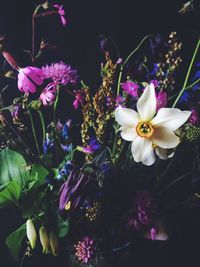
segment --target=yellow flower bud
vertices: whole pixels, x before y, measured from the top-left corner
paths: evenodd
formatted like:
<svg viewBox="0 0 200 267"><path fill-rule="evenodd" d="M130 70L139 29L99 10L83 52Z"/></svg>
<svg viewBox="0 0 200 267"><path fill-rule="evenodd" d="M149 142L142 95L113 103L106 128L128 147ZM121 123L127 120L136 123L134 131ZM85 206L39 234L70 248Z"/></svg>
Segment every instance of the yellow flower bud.
<svg viewBox="0 0 200 267"><path fill-rule="evenodd" d="M26 227L27 237L30 243L32 249L36 248L35 247L36 242L37 238L37 234L32 220L30 219L28 219L26 223Z"/></svg>
<svg viewBox="0 0 200 267"><path fill-rule="evenodd" d="M50 252L50 242L48 234L46 228L43 226L41 226L39 230L39 235L40 241L42 245L43 249L43 253L47 254L48 253Z"/></svg>
<svg viewBox="0 0 200 267"><path fill-rule="evenodd" d="M57 256L58 254L58 246L59 248L58 238L55 233L56 232L51 231L50 234L50 245L52 252L53 256Z"/></svg>

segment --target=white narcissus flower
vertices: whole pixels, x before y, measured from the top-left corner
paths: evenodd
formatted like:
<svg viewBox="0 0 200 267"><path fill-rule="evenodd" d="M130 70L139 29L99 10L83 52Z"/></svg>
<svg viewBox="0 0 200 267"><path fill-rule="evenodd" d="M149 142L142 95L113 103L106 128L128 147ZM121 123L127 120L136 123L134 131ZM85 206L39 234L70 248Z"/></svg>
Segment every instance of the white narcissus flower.
<svg viewBox="0 0 200 267"><path fill-rule="evenodd" d="M172 149L176 147L180 142L179 138L174 132L181 127L188 119L191 113L190 111L182 111L176 108L163 108L159 109L156 115L156 98L154 85L150 83L145 89L142 95L139 99L137 103L137 111L127 108L118 107L115 111L115 116L116 120L121 127L121 135L124 140L132 142L132 148L131 148L133 157L136 162L141 162L145 165L151 165L155 162L156 158L156 154L162 159L168 159L168 149Z"/></svg>

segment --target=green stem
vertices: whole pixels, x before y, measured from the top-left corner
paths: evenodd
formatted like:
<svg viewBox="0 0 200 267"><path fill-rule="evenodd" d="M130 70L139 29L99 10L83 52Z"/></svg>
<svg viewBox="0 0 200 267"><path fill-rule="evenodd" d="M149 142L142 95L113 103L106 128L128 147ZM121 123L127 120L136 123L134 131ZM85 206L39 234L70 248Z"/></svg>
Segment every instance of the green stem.
<svg viewBox="0 0 200 267"><path fill-rule="evenodd" d="M38 111L38 112L40 119L42 127L43 137L43 144L44 144L46 136L46 132L45 127L44 119L42 114L41 111Z"/></svg>
<svg viewBox="0 0 200 267"><path fill-rule="evenodd" d="M200 82L200 79L197 80L185 88L185 90L186 90L192 87L198 83Z"/></svg>
<svg viewBox="0 0 200 267"><path fill-rule="evenodd" d="M59 85L57 85L57 88L56 99L54 103L54 112L53 119L55 127L56 127L56 110L58 105L59 95Z"/></svg>
<svg viewBox="0 0 200 267"><path fill-rule="evenodd" d="M145 36L139 44L128 56L122 65L121 64L120 71L118 80L117 89L117 95L119 95L120 90L120 86L123 72L124 68L134 54L139 50L142 45L151 35L146 35L148 36Z"/></svg>
<svg viewBox="0 0 200 267"><path fill-rule="evenodd" d="M175 100L172 106L172 108L174 108L178 102L184 91L186 90L188 81L191 71L192 67L198 51L200 44L200 39L198 39L198 41L192 57L187 73L185 79L183 86L183 87L180 92L176 99Z"/></svg>
<svg viewBox="0 0 200 267"><path fill-rule="evenodd" d="M38 142L37 138L34 124L33 119L31 112L27 106L27 110L29 115L32 128L33 135L35 142L38 154L40 157L40 151Z"/></svg>

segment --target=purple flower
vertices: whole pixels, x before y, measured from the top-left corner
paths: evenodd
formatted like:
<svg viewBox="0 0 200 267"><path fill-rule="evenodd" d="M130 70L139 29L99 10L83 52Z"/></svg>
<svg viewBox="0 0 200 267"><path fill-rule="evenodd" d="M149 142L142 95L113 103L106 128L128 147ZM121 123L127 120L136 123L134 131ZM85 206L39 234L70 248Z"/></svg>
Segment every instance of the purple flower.
<svg viewBox="0 0 200 267"><path fill-rule="evenodd" d="M70 173L68 178L66 182L61 186L60 193L59 210L61 211L65 211L70 213L76 210L80 203L83 195L83 190L84 188L88 183L90 179L89 175L85 173L78 170L72 170Z"/></svg>
<svg viewBox="0 0 200 267"><path fill-rule="evenodd" d="M78 79L77 70L71 69L73 68L69 65L62 62L58 62L60 63L53 63L50 65L43 66L42 69L44 74L44 78L47 79L51 79L54 83L59 84L66 85L71 83L72 84L76 84L76 83Z"/></svg>
<svg viewBox="0 0 200 267"><path fill-rule="evenodd" d="M166 107L168 101L167 97L167 93L163 91L159 91L159 93L157 93L156 98L156 102L157 100L156 105L156 111L157 111L161 108Z"/></svg>
<svg viewBox="0 0 200 267"><path fill-rule="evenodd" d="M19 68L18 81L18 86L19 90L27 94L28 93L35 93L36 91L36 86L41 85L43 82L44 75L42 69L30 66L28 66L28 67L20 69Z"/></svg>
<svg viewBox="0 0 200 267"><path fill-rule="evenodd" d="M138 95L138 90L139 86L135 83L131 81L127 80L129 81L125 81L127 82L121 84L122 89L128 94L134 97L137 97Z"/></svg>
<svg viewBox="0 0 200 267"><path fill-rule="evenodd" d="M84 98L83 91L79 90L78 91L74 91L75 93L75 99L73 103L73 105L74 109L78 109L79 105L82 105L83 103Z"/></svg>
<svg viewBox="0 0 200 267"><path fill-rule="evenodd" d="M49 83L46 87L42 92L43 93L41 93L39 98L44 106L52 105L55 99L56 87L55 83Z"/></svg>
<svg viewBox="0 0 200 267"><path fill-rule="evenodd" d="M100 144L95 137L91 137L89 144L89 146L85 147L78 146L77 149L78 150L84 153L92 154L99 150L99 149L101 146Z"/></svg>
<svg viewBox="0 0 200 267"><path fill-rule="evenodd" d="M53 140L47 132L46 137L46 139L43 145L43 150L45 155L46 154L51 150L54 148L55 143L54 142L54 138Z"/></svg>
<svg viewBox="0 0 200 267"><path fill-rule="evenodd" d="M199 115L196 109L192 108L194 109L191 109L191 113L192 112L189 118L189 122L193 125L195 125L199 124L200 120L199 119Z"/></svg>
<svg viewBox="0 0 200 267"><path fill-rule="evenodd" d="M152 80L151 79L150 84L152 83L153 84L155 88L159 86L159 81L157 80Z"/></svg>
<svg viewBox="0 0 200 267"><path fill-rule="evenodd" d="M58 10L58 14L60 15L61 21L63 26L66 26L67 25L67 21L65 17L65 10L63 9L63 5L62 5L57 4L53 6Z"/></svg>
<svg viewBox="0 0 200 267"><path fill-rule="evenodd" d="M116 108L120 106L124 107L122 106L124 106L125 98L120 95L117 95L116 99L115 100L116 104Z"/></svg>
<svg viewBox="0 0 200 267"><path fill-rule="evenodd" d="M153 214L155 210L155 206L154 205L153 200L147 191L141 191L137 193L135 200L135 204L137 212L135 217L134 220L134 225L137 231L138 230L139 230L141 225L147 225L151 223L152 219L152 214Z"/></svg>
<svg viewBox="0 0 200 267"><path fill-rule="evenodd" d="M80 262L87 264L91 259L93 257L96 250L96 246L94 240L87 236L82 239L84 240L78 241L78 243L74 246L75 248L75 254Z"/></svg>

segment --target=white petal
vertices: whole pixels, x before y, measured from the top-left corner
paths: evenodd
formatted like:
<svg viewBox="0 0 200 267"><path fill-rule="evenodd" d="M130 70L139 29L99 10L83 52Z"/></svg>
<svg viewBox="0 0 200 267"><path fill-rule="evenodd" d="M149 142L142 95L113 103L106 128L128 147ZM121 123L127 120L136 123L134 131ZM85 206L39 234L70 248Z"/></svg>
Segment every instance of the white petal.
<svg viewBox="0 0 200 267"><path fill-rule="evenodd" d="M158 112L154 119L151 121L153 125L158 126L160 126L168 128L173 131L175 131L176 130L186 122L191 114L191 112L189 111L182 111L178 109L174 108L160 108Z"/></svg>
<svg viewBox="0 0 200 267"><path fill-rule="evenodd" d="M141 162L145 165L152 165L155 161L155 155L153 150L152 143L151 141L145 138L142 138L138 136L133 142L132 145L132 149L131 147L133 157L136 162Z"/></svg>
<svg viewBox="0 0 200 267"><path fill-rule="evenodd" d="M131 127L136 126L140 118L139 119L139 114L135 111L131 109L127 108L118 107L115 111L115 118L119 125Z"/></svg>
<svg viewBox="0 0 200 267"><path fill-rule="evenodd" d="M132 141L137 137L136 130L135 128L131 127L126 127L122 126L121 129L122 130L121 135L122 138L127 141Z"/></svg>
<svg viewBox="0 0 200 267"><path fill-rule="evenodd" d="M159 158L163 160L167 160L168 158L168 150L160 147L158 145L155 149L156 154Z"/></svg>
<svg viewBox="0 0 200 267"><path fill-rule="evenodd" d="M143 121L147 121L151 120L154 116L156 112L156 100L155 89L153 84L150 84L145 88L143 93L141 97L139 99L137 103L137 109L140 116Z"/></svg>
<svg viewBox="0 0 200 267"><path fill-rule="evenodd" d="M180 141L179 137L175 135L172 131L166 128L161 127L159 128L154 128L154 132L152 138L153 140L159 147L167 149L174 148L180 143Z"/></svg>

